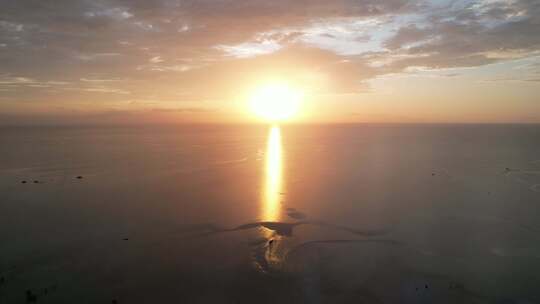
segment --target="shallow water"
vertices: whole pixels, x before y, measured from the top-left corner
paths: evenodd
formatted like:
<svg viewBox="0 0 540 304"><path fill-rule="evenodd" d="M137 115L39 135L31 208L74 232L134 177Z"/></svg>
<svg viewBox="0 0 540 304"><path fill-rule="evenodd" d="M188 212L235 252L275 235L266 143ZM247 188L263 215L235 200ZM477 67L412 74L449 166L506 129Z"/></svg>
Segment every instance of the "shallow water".
<svg viewBox="0 0 540 304"><path fill-rule="evenodd" d="M540 303L540 125L343 125L339 126L217 126L0 128L0 303L23 303L35 296L39 303L158 303L167 302L212 303Z"/></svg>

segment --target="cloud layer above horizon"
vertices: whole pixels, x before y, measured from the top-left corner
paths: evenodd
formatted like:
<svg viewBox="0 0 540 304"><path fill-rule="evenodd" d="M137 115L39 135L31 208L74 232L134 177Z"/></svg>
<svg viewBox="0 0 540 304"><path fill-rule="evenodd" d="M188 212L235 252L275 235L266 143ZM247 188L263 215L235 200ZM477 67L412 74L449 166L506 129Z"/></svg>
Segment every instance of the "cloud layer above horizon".
<svg viewBox="0 0 540 304"><path fill-rule="evenodd" d="M352 114L370 109L354 106L367 99L399 102L419 97L408 89L401 89L405 78L413 86L437 80L449 84L438 92L452 91L463 82L474 93L488 86L506 86L512 93L494 103L498 109L510 108L518 99L514 116L503 117L493 114L494 120L540 121L540 112L530 113L535 101L531 93L540 89L540 2L536 0L476 0L456 1L350 0L251 1L217 0L182 1L178 0L59 0L55 1L3 0L0 5L0 111L4 116L103 113L120 112L124 113L143 112L190 117L203 116L210 120L235 112L235 103L250 86L269 79L284 78L309 91L314 100L346 100L344 108ZM373 114L380 115L392 116L379 107ZM437 92L423 94L426 99L437 97ZM467 114L465 109L457 109L453 115ZM428 120L420 114L414 120ZM476 88L470 85L471 79L478 83ZM392 90L393 96L381 96ZM452 109L448 103L440 109ZM524 118L525 111L532 115Z"/></svg>

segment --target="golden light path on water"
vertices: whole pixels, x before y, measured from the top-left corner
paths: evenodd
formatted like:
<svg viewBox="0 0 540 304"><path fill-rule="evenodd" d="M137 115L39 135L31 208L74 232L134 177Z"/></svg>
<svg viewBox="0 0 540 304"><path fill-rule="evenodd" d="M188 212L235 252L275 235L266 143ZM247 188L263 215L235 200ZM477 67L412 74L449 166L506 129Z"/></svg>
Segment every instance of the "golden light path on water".
<svg viewBox="0 0 540 304"><path fill-rule="evenodd" d="M280 201L281 197L283 181L283 155L281 137L281 132L279 126L272 126L269 130L265 158L265 178L262 202L262 213L261 218L265 221L279 221L280 217L281 209Z"/></svg>
<svg viewBox="0 0 540 304"><path fill-rule="evenodd" d="M275 222L280 221L281 213L281 205L283 181L283 153L281 137L281 131L279 126L274 125L269 128L265 157L265 162L264 181L261 200L261 211L260 218L262 221ZM281 262L280 251L280 236L273 231L267 228L261 227L261 236L267 240L266 244L255 253L256 263L264 272L273 267L272 265L277 265Z"/></svg>

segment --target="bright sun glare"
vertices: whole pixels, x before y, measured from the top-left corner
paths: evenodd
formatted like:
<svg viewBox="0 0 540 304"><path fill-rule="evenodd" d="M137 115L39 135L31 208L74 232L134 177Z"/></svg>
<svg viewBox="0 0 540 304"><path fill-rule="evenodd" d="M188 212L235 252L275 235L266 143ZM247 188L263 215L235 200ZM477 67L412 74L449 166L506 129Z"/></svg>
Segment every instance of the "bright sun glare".
<svg viewBox="0 0 540 304"><path fill-rule="evenodd" d="M272 121L280 121L288 119L294 116L298 112L302 96L302 92L285 84L270 84L257 88L251 96L249 101L252 112L264 119Z"/></svg>

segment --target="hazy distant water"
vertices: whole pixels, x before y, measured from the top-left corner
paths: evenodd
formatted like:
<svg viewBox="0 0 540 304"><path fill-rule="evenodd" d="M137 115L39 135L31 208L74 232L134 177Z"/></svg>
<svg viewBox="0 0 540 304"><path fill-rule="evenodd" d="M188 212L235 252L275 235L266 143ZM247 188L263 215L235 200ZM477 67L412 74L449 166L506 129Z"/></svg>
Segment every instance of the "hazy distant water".
<svg viewBox="0 0 540 304"><path fill-rule="evenodd" d="M540 125L345 125L341 126L283 126L273 133L268 126L233 126L0 128L0 303L26 303L28 289L41 303L137 303L540 303Z"/></svg>

